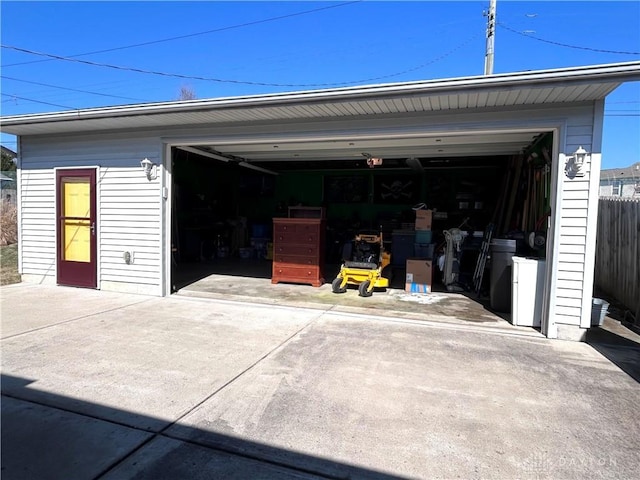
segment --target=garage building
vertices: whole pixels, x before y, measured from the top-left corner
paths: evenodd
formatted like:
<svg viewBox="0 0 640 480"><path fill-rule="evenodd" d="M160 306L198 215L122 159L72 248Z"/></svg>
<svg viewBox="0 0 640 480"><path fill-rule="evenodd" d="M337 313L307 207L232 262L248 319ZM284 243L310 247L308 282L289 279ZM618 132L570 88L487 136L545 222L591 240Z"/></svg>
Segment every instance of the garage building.
<svg viewBox="0 0 640 480"><path fill-rule="evenodd" d="M519 254L545 259L539 303L542 333L551 338L582 339L591 322L593 277L603 117L605 97L623 82L640 80L640 62L625 63L436 80L251 96L132 105L7 117L2 117L2 132L18 135L19 270L25 282L49 283L161 296L170 295L195 270L217 258L248 260L236 263L246 269L264 269L272 259L273 218L323 216L321 248L325 280L331 282L331 266L340 262L340 247L359 229L382 230L397 268L421 246L410 234L419 203L432 210L432 240L437 261L438 250L446 246L445 231L472 231L464 240L459 265L460 282L470 282L488 225L493 225L494 239L516 239Z"/></svg>

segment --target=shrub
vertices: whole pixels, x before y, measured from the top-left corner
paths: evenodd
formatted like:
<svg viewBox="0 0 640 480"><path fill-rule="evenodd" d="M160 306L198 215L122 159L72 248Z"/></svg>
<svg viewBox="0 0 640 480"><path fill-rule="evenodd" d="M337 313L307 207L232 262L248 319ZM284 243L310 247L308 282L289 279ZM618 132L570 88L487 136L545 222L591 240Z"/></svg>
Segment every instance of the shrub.
<svg viewBox="0 0 640 480"><path fill-rule="evenodd" d="M17 243L18 238L17 219L17 210L16 205L11 202L3 200L0 204L0 245L9 245Z"/></svg>

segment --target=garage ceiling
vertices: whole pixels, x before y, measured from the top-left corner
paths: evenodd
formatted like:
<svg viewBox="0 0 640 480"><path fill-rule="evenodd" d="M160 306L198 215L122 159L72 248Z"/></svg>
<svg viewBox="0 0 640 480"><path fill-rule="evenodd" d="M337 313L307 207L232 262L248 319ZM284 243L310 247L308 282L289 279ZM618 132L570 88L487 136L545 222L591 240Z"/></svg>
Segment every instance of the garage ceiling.
<svg viewBox="0 0 640 480"><path fill-rule="evenodd" d="M206 152L217 154L237 160L243 160L258 164L266 162L335 161L362 159L368 154L374 157L389 158L423 158L515 155L522 152L533 142L540 132L499 133L493 132L480 134L458 134L427 136L396 136L368 138L337 138L319 141L298 141L294 140L274 142L258 141L237 143L200 145L196 148Z"/></svg>

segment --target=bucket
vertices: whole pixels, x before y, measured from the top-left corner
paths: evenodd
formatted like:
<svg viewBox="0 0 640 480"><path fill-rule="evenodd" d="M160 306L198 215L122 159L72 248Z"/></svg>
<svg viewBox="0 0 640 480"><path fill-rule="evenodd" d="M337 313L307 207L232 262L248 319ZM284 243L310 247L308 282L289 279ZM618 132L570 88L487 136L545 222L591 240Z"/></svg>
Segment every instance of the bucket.
<svg viewBox="0 0 640 480"><path fill-rule="evenodd" d="M602 326L605 318L608 311L609 303L602 299L596 298L592 298L591 326Z"/></svg>

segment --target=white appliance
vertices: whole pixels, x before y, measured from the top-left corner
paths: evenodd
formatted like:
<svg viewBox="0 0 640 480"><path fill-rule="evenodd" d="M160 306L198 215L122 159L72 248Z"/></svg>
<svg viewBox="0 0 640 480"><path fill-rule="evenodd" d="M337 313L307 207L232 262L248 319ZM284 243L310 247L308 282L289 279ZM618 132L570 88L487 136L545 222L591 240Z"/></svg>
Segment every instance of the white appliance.
<svg viewBox="0 0 640 480"><path fill-rule="evenodd" d="M543 294L546 266L545 260L513 256L512 277L512 321L513 325L521 326L540 327L541 323Z"/></svg>

